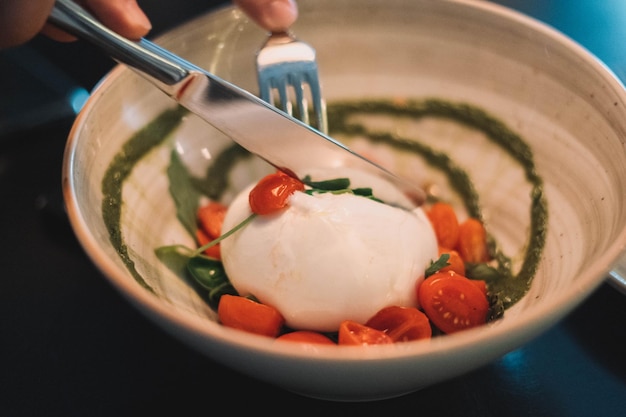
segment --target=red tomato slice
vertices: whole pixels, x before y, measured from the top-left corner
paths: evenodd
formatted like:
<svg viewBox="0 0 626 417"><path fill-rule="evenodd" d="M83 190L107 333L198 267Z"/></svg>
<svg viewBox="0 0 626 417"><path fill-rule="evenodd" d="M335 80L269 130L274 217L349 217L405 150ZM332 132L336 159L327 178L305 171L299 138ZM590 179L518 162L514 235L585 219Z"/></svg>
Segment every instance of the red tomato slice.
<svg viewBox="0 0 626 417"><path fill-rule="evenodd" d="M345 320L340 325L338 333L338 345L362 345L385 344L393 343L393 341L388 335L383 332L351 320Z"/></svg>
<svg viewBox="0 0 626 417"><path fill-rule="evenodd" d="M327 344L334 345L335 343L328 337L320 333L312 331L300 330L286 333L278 337L277 340L295 342L310 344Z"/></svg>
<svg viewBox="0 0 626 417"><path fill-rule="evenodd" d="M203 246L207 244L213 240L201 229L196 229L196 240L199 246ZM218 244L212 246L208 248L204 251L204 254L210 257L221 260L221 250L219 242Z"/></svg>
<svg viewBox="0 0 626 417"><path fill-rule="evenodd" d="M439 257L443 254L447 254L450 256L448 262L449 265L439 269L439 272L453 271L461 275L465 275L466 271L465 265L464 261L456 250L450 249L440 246L439 247Z"/></svg>
<svg viewBox="0 0 626 417"><path fill-rule="evenodd" d="M426 213L434 229L439 245L448 248L453 248L456 246L459 234L459 224L458 219L453 207L449 204L441 202L437 202L430 207Z"/></svg>
<svg viewBox="0 0 626 417"><path fill-rule="evenodd" d="M282 172L277 172L263 177L251 191L249 195L249 202L252 212L261 215L271 214L280 210L286 207L288 198L296 191L304 191L304 185L301 181Z"/></svg>
<svg viewBox="0 0 626 417"><path fill-rule="evenodd" d="M421 307L435 326L445 333L452 333L485 324L489 308L489 304L486 296L477 285L467 278L452 272L435 273L425 280L418 288L418 299Z"/></svg>
<svg viewBox="0 0 626 417"><path fill-rule="evenodd" d="M277 337L284 323L284 319L278 310L268 305L262 304L242 296L237 296L228 294L224 294L220 299L218 306L218 320L225 326L234 328L261 335L272 337Z"/></svg>
<svg viewBox="0 0 626 417"><path fill-rule="evenodd" d="M487 297L487 286L486 281L482 280L478 280L470 279L470 282L474 285Z"/></svg>
<svg viewBox="0 0 626 417"><path fill-rule="evenodd" d="M384 332L395 342L402 342L430 338L432 335L432 331L428 317L421 311L414 307L391 306L382 309L367 321L365 325Z"/></svg>
<svg viewBox="0 0 626 417"><path fill-rule="evenodd" d="M227 206L218 202L211 201L205 205L200 207L197 214L199 225L211 240L220 237L222 226L227 210Z"/></svg>
<svg viewBox="0 0 626 417"><path fill-rule="evenodd" d="M489 259L489 255L487 245L487 234L484 226L478 219L470 218L459 225L459 233L456 248L459 254L464 261L470 263L478 263L487 262Z"/></svg>

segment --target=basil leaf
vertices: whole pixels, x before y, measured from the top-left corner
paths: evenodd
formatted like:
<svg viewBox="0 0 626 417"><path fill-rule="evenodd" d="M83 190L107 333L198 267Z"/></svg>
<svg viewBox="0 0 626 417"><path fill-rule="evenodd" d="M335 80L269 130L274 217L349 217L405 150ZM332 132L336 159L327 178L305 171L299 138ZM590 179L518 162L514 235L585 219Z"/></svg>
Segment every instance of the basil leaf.
<svg viewBox="0 0 626 417"><path fill-rule="evenodd" d="M170 246L165 246L155 249L155 254L162 263L177 275L181 277L185 276L188 262L192 253L190 249L180 245L174 245Z"/></svg>
<svg viewBox="0 0 626 417"><path fill-rule="evenodd" d="M434 261L436 262L431 261L431 265L427 268L425 272L425 276L426 278L434 274L440 270L441 269L449 265L448 260L450 259L450 255L446 253L443 253L438 260Z"/></svg>
<svg viewBox="0 0 626 417"><path fill-rule="evenodd" d="M190 258L187 264L187 269L198 284L208 291L208 301L211 307L216 309L220 299L223 294L228 294L237 295L237 292L229 281L224 269L221 261L204 256L195 256Z"/></svg>
<svg viewBox="0 0 626 417"><path fill-rule="evenodd" d="M197 221L196 217L199 204L200 194L193 185L189 173L179 157L178 153L175 150L171 152L170 163L167 170L169 181L169 191L175 203L177 217L190 235L195 237L197 226Z"/></svg>
<svg viewBox="0 0 626 417"><path fill-rule="evenodd" d="M352 192L356 195L367 197L373 197L373 192L372 188L367 188L361 187L363 188L358 188L352 189Z"/></svg>
<svg viewBox="0 0 626 417"><path fill-rule="evenodd" d="M311 181L311 177L307 175L303 180L303 182L313 188L320 190L330 191L334 191L341 190L349 188L350 184L350 178L338 178L329 180L319 181Z"/></svg>
<svg viewBox="0 0 626 417"><path fill-rule="evenodd" d="M487 282L492 282L496 281L502 277L502 274L495 268L483 263L478 263L476 264L466 264L466 276L471 279L479 280L483 280Z"/></svg>

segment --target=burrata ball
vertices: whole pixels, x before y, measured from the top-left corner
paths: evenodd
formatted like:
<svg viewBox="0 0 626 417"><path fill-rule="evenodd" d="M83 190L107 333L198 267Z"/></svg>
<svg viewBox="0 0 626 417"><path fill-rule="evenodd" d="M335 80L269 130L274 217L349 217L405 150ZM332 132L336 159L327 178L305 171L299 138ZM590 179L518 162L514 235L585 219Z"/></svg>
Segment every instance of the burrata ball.
<svg viewBox="0 0 626 417"><path fill-rule="evenodd" d="M279 309L289 327L327 332L336 331L342 321L348 319L363 323L381 309L389 305L418 306L415 287L424 279L425 269L439 256L435 234L423 210L419 208L409 211L356 195L327 193L309 195L303 192L296 192L289 198L287 207L276 214L255 217L249 224L221 242L221 251L224 268L232 284L241 295L253 295L261 302ZM237 196L229 207L222 230L228 231L252 214L247 200L252 185ZM378 179L371 178L369 182L378 183ZM359 184L364 182L360 173Z"/></svg>

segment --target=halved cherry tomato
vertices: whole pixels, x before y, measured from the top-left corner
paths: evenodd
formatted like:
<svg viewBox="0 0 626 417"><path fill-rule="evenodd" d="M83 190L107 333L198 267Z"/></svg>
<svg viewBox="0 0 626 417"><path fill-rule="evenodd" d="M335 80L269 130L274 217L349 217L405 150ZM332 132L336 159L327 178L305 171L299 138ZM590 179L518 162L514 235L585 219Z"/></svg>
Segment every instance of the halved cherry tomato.
<svg viewBox="0 0 626 417"><path fill-rule="evenodd" d="M218 238L221 234L222 225L227 211L227 206L218 202L211 201L198 209L197 215L199 226L208 236L212 240Z"/></svg>
<svg viewBox="0 0 626 417"><path fill-rule="evenodd" d="M448 334L485 324L489 308L489 303L486 296L477 285L467 278L452 272L440 272L434 274L425 280L418 288L418 299L421 307L433 324L443 332Z"/></svg>
<svg viewBox="0 0 626 417"><path fill-rule="evenodd" d="M459 231L458 240L456 248L459 253L465 262L472 263L480 263L487 262L489 258L486 239L486 231L484 225L478 220L474 218L469 218L459 225Z"/></svg>
<svg viewBox="0 0 626 417"><path fill-rule="evenodd" d="M432 331L428 317L421 311L413 307L391 306L382 309L366 322L365 325L384 332L395 342L402 342L430 338L432 335Z"/></svg>
<svg viewBox="0 0 626 417"><path fill-rule="evenodd" d="M282 172L277 172L263 177L251 191L249 195L249 202L252 212L261 215L267 215L278 211L286 207L288 198L296 191L304 191L304 185L301 181Z"/></svg>
<svg viewBox="0 0 626 417"><path fill-rule="evenodd" d="M487 284L485 280L470 279L470 282L480 289L480 290L487 298Z"/></svg>
<svg viewBox="0 0 626 417"><path fill-rule="evenodd" d="M218 306L218 319L223 325L253 333L272 337L276 337L279 333L284 323L284 319L278 310L271 306L259 303L243 296L225 294L221 296Z"/></svg>
<svg viewBox="0 0 626 417"><path fill-rule="evenodd" d="M459 224L458 219L453 207L449 204L441 202L437 202L430 207L426 212L433 228L439 245L448 248L454 248L457 243L459 232Z"/></svg>
<svg viewBox="0 0 626 417"><path fill-rule="evenodd" d="M218 243L204 250L204 254L212 258L221 260L221 251L220 244ZM209 237L202 229L196 229L196 240L199 246L201 247L215 239Z"/></svg>
<svg viewBox="0 0 626 417"><path fill-rule="evenodd" d="M310 344L327 344L334 345L335 343L332 339L320 333L312 331L300 330L283 334L277 338L277 340L294 342Z"/></svg>
<svg viewBox="0 0 626 417"><path fill-rule="evenodd" d="M439 272L453 271L461 275L465 275L466 270L464 261L456 250L443 247L439 245L439 257L443 254L447 254L450 256L448 261L449 265L444 267L439 270Z"/></svg>
<svg viewBox="0 0 626 417"><path fill-rule="evenodd" d="M393 341L387 334L383 332L351 320L344 320L340 325L338 333L338 345L362 345L385 344L393 343Z"/></svg>

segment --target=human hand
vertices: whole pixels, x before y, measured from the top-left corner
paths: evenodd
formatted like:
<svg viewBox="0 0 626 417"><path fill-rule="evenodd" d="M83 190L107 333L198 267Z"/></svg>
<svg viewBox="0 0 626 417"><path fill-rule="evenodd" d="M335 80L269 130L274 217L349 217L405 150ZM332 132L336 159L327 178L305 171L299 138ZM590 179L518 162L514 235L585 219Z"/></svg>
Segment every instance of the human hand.
<svg viewBox="0 0 626 417"><path fill-rule="evenodd" d="M0 0L0 48L4 48L19 45L26 42L39 33L43 33L56 40L63 41L74 40L72 36L46 23L48 17L56 0L25 1L21 0ZM139 6L136 0L80 0L81 4L95 15L107 26L121 35L130 39L138 39L146 35L151 30L151 23ZM294 0L233 0L250 18L263 28L269 31L284 31L297 19L297 7Z"/></svg>
<svg viewBox="0 0 626 417"><path fill-rule="evenodd" d="M25 1L21 0L0 0L0 48L15 46L26 42L41 32L56 40L63 41L74 40L72 36L46 23L55 1L51 0ZM131 39L138 39L147 34L151 28L150 22L135 0L80 0L81 4L95 15L107 26L121 35Z"/></svg>
<svg viewBox="0 0 626 417"><path fill-rule="evenodd" d="M272 32L279 32L287 30L293 24L297 18L298 14L297 6L294 0L233 0L234 4L240 8L256 23L261 27Z"/></svg>

